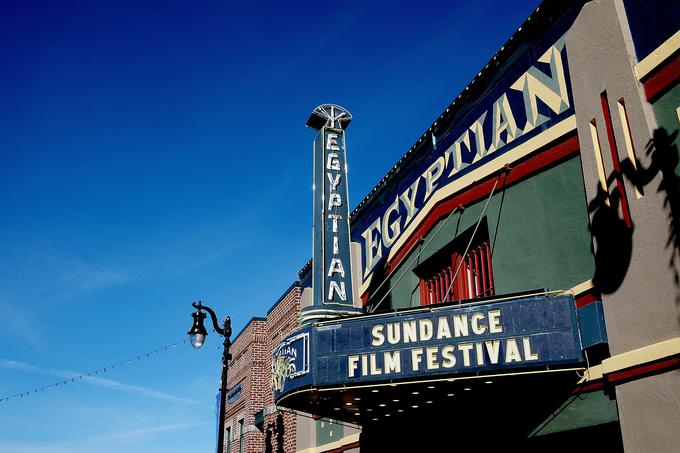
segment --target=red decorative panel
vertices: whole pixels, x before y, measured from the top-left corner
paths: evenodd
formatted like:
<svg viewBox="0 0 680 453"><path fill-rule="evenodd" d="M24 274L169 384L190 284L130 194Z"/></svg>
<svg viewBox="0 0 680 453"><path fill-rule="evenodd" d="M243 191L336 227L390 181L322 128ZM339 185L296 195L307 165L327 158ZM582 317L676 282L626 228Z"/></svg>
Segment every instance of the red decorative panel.
<svg viewBox="0 0 680 453"><path fill-rule="evenodd" d="M494 295L490 247L488 239L480 242L469 250L463 258L457 251L451 255L450 265L446 264L432 272L428 273L420 282L420 297L421 305L428 305L460 300L480 298Z"/></svg>

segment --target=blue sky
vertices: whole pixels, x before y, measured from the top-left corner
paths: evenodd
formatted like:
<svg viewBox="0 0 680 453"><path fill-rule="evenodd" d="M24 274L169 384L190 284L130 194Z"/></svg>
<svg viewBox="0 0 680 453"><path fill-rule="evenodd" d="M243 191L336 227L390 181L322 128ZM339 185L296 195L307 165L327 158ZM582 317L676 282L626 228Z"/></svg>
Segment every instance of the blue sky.
<svg viewBox="0 0 680 453"><path fill-rule="evenodd" d="M531 12L538 1L459 2L453 1L242 2L212 1L0 1L0 398L95 369L185 338L190 323L191 301L201 299L222 317L231 314L237 333L252 316L262 316L290 285L311 254L312 131L303 126L313 107L329 101L345 106L355 116L347 137L350 201L352 208L408 149ZM214 396L218 387L221 343L214 333L198 353L185 344L84 381L0 403L0 452L213 452L215 436Z"/></svg>

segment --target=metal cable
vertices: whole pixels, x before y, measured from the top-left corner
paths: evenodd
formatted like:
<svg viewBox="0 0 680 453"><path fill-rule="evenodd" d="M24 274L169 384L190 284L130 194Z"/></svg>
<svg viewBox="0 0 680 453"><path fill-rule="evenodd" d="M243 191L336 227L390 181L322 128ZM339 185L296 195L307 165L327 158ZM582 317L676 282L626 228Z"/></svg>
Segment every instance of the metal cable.
<svg viewBox="0 0 680 453"><path fill-rule="evenodd" d="M30 390L9 395L0 398L0 403L16 398L21 398L56 387L62 386L93 377L104 373L109 372L118 367L118 368L146 358L150 358L152 354L156 354L174 348L178 345L186 343L189 339L184 339L153 350L107 366L86 373L78 374L75 373L70 377L54 383L34 388Z"/></svg>
<svg viewBox="0 0 680 453"><path fill-rule="evenodd" d="M471 237L454 274L449 285L442 302L446 301L460 269L464 262L464 259L468 252L474 239L479 226L485 214L489 203L494 193L498 183L502 175L501 173L496 180L488 198L484 206L483 210L477 223L475 227Z"/></svg>
<svg viewBox="0 0 680 453"><path fill-rule="evenodd" d="M458 212L460 207L456 207L449 215L439 227L433 235L427 241L421 248L419 252L414 259L411 265L412 267L418 260L418 259L424 251L427 246L436 236L443 227L450 219L455 212ZM380 300L373 308L370 313L373 313L378 307L386 298L394 287L409 270L410 272L410 267L404 271L398 279L394 282L394 286L391 287ZM378 287L375 291L376 293L388 280L387 276L385 279Z"/></svg>

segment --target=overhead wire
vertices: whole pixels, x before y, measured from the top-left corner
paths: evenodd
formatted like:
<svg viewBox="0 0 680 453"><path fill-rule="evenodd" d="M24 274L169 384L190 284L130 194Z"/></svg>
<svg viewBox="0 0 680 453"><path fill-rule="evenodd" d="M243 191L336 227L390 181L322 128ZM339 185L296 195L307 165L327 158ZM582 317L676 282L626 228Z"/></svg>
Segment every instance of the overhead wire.
<svg viewBox="0 0 680 453"><path fill-rule="evenodd" d="M187 338L155 349L148 352L142 353L128 359L105 366L86 373L78 374L54 383L38 387L25 391L5 396L0 398L0 403L13 399L25 397L57 387L62 386L80 381L84 378L90 378L110 371L125 365L129 365L136 361L149 358L153 355L166 351L188 341Z"/></svg>
<svg viewBox="0 0 680 453"><path fill-rule="evenodd" d="M474 240L475 236L480 224L483 219L491 199L500 180L504 173L501 173L496 180L487 199L479 219L476 224L472 234L465 250L461 257L466 257L469 250ZM447 290L443 299L443 302L447 300L452 287L463 264L465 260L461 258L451 280Z"/></svg>
<svg viewBox="0 0 680 453"><path fill-rule="evenodd" d="M420 256L429 244L437 235L456 212L462 212L459 205L459 207L454 208L444 221L421 248L409 267L403 272L390 288L375 305L373 305L370 313L375 312L380 305L387 297L391 291L398 283L409 271L413 265L417 263ZM476 224L470 240L463 256L466 255L470 247L481 222L488 207L489 203L502 176L507 174L508 168L503 168L501 173L497 178L487 199L479 219ZM445 295L444 300L448 298L449 293L462 264L464 260L461 260ZM389 279L385 278L383 281L374 292L377 292Z"/></svg>
<svg viewBox="0 0 680 453"><path fill-rule="evenodd" d="M418 254L416 255L411 264L399 277L390 288L376 304L372 308L371 313L375 312L380 305L386 298L390 293L392 289L396 286L403 276L407 274L413 265L417 263L419 258L425 250L430 243L437 235L456 212L462 212L459 205L458 207L454 208L448 216L442 223L434 233L426 242L420 249ZM383 281L374 292L376 293L389 279L385 278Z"/></svg>

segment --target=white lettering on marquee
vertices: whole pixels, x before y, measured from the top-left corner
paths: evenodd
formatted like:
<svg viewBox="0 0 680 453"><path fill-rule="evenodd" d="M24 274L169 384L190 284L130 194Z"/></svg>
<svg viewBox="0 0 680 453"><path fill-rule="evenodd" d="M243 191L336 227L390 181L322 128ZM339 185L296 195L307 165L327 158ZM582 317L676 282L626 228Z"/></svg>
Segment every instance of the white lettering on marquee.
<svg viewBox="0 0 680 453"><path fill-rule="evenodd" d="M375 324L371 328L371 345L375 347L390 345L412 345L433 340L451 339L460 338L461 342L451 344L429 345L425 347L412 347L408 350L411 371L418 372L440 369L480 367L491 365L520 363L540 360L538 352L532 349L531 337L508 338L474 341L475 337L503 333L501 322L501 309L478 311L466 314L455 314L433 318L425 318ZM354 377L400 373L403 367L401 350L387 350L389 351L368 352L348 356L348 377Z"/></svg>
<svg viewBox="0 0 680 453"><path fill-rule="evenodd" d="M391 352L384 352L384 365L386 374L393 373L401 373L401 358L400 351L395 351Z"/></svg>
<svg viewBox="0 0 680 453"><path fill-rule="evenodd" d="M372 345L375 346L381 346L384 342L383 325L379 324L375 325L372 329Z"/></svg>

